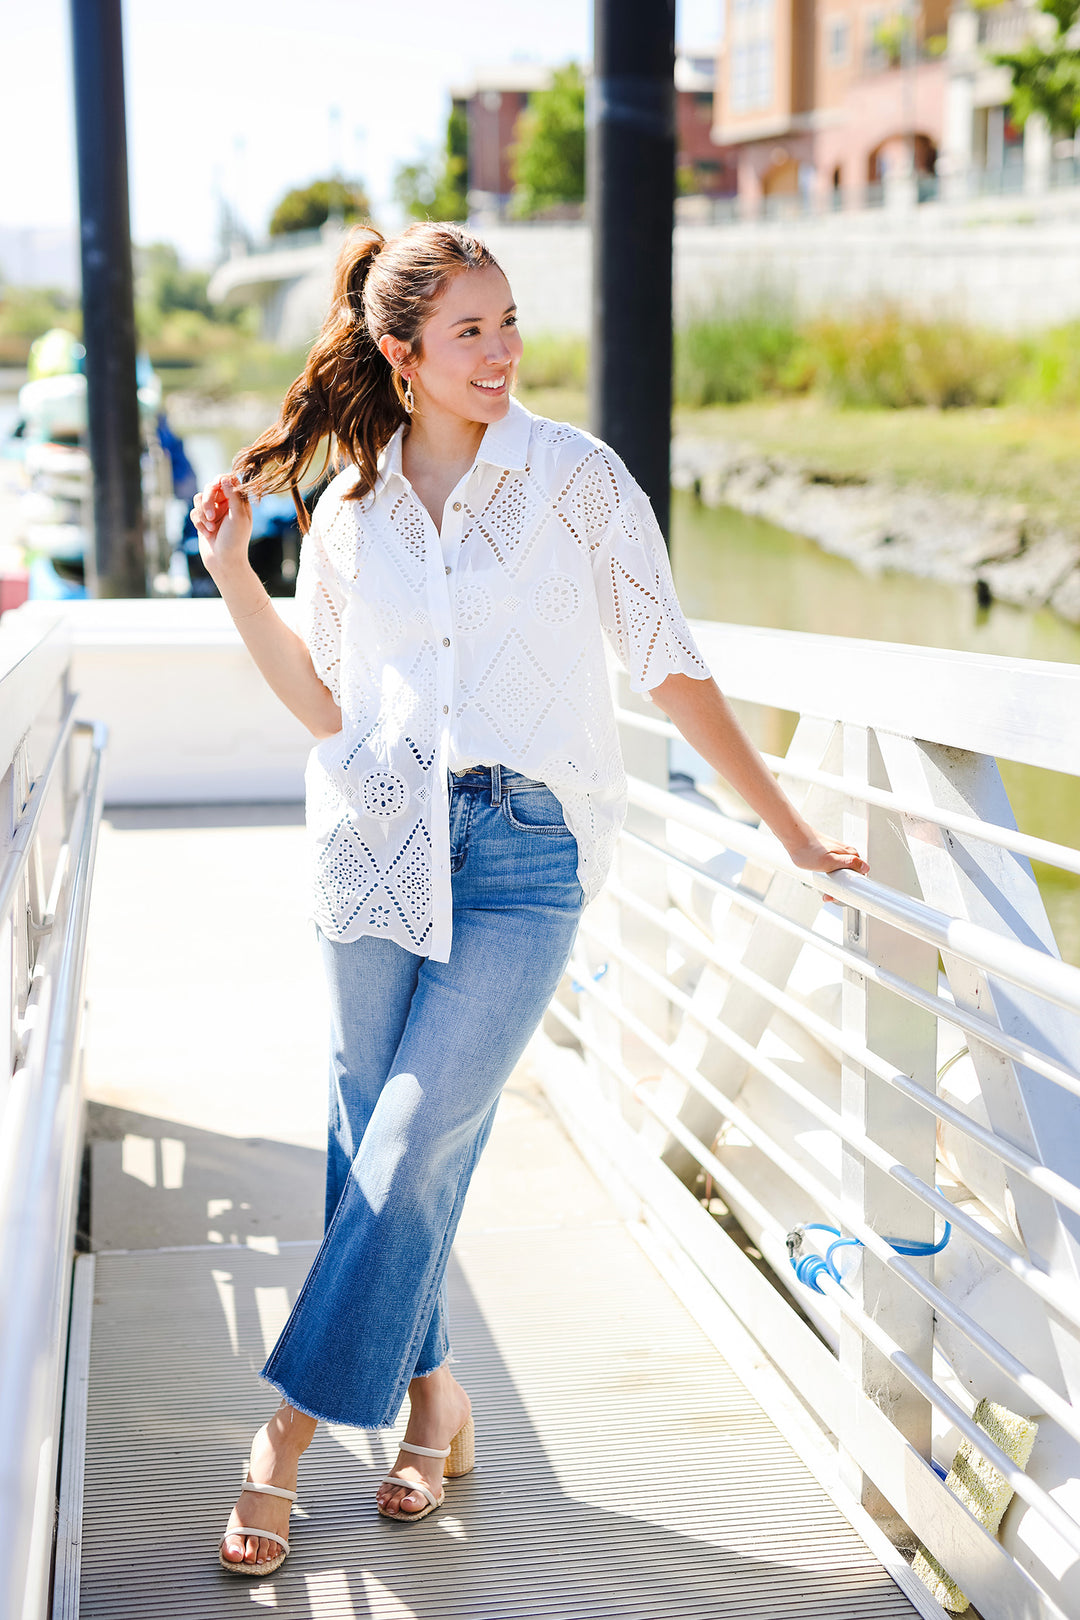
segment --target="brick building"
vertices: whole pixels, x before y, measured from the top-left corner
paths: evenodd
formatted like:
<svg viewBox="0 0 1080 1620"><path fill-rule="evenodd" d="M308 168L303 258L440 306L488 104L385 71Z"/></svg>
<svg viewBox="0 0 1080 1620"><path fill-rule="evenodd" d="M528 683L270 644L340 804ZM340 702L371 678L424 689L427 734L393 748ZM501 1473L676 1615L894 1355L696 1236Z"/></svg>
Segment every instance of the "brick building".
<svg viewBox="0 0 1080 1620"><path fill-rule="evenodd" d="M988 10L940 0L742 0L719 0L725 15L725 47L718 60L713 139L734 153L740 212L751 218L824 208L925 200L939 194L960 198L984 192L1044 189L1055 180L1070 181L1073 161L1054 165L1044 121L1032 116L1022 134L1009 121L1010 80L1007 70L993 65L994 51L1014 48L1032 33L1034 12L1023 0L1006 0Z"/></svg>
<svg viewBox="0 0 1080 1620"><path fill-rule="evenodd" d="M945 61L949 0L921 0L921 8L888 6L880 0L722 0L726 14L726 48L719 59L714 140L735 147L740 205L749 214L806 206L874 201L889 184L915 186L917 176L933 176L944 131L947 72Z"/></svg>
<svg viewBox="0 0 1080 1620"><path fill-rule="evenodd" d="M478 70L469 82L451 90L453 103L465 113L468 130L468 178L470 215L481 219L504 218L508 212L513 185L511 158L516 123L534 93L550 84L550 70L533 64L512 64L502 67ZM736 188L736 169L733 155L717 146L714 136L714 91L716 60L711 47L677 53L675 73L678 163L681 191L706 196L733 196Z"/></svg>

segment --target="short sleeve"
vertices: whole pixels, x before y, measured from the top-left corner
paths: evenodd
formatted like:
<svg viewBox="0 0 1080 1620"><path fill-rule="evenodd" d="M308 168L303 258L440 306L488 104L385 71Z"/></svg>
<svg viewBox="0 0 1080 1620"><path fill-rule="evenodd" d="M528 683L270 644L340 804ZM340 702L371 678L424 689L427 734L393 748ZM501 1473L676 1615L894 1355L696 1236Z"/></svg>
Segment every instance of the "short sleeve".
<svg viewBox="0 0 1080 1620"><path fill-rule="evenodd" d="M640 694L652 691L674 672L705 680L711 674L696 645L675 592L667 550L650 501L616 455L609 451L613 504L602 531L592 542L591 555L603 629L619 659L629 672L631 690Z"/></svg>
<svg viewBox="0 0 1080 1620"><path fill-rule="evenodd" d="M328 553L318 506L308 532L303 538L298 565L295 594L296 610L295 624L297 632L308 648L315 672L340 708L340 676L342 633L342 611L345 595L341 581Z"/></svg>

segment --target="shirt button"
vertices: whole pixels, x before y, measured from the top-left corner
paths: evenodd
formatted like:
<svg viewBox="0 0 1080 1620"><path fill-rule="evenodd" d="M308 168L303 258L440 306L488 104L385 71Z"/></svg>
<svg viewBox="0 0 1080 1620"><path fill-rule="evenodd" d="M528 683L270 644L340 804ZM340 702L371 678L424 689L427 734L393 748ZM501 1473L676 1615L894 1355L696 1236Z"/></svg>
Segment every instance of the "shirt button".
<svg viewBox="0 0 1080 1620"><path fill-rule="evenodd" d="M450 576L451 572L451 567L446 565L445 570L445 574Z"/></svg>
<svg viewBox="0 0 1080 1620"><path fill-rule="evenodd" d="M449 638L443 638L442 644L444 648L449 648L451 644Z"/></svg>
<svg viewBox="0 0 1080 1620"><path fill-rule="evenodd" d="M447 705L444 705L442 711L446 716L449 712L449 709Z"/></svg>
<svg viewBox="0 0 1080 1620"><path fill-rule="evenodd" d="M453 511L457 512L462 509L462 503L459 501L453 504Z"/></svg>

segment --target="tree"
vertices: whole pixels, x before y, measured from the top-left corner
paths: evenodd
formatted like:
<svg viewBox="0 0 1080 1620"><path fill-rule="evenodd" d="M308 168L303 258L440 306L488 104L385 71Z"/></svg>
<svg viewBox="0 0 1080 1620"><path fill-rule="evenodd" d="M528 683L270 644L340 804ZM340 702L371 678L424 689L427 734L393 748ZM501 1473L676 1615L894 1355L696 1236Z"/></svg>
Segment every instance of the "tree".
<svg viewBox="0 0 1080 1620"><path fill-rule="evenodd" d="M167 243L156 243L135 250L136 290L137 299L165 315L177 310L193 310L210 318L214 313L207 297L208 273L204 271L184 269L177 248Z"/></svg>
<svg viewBox="0 0 1080 1620"><path fill-rule="evenodd" d="M557 205L583 202L585 194L585 84L580 66L573 62L555 72L549 89L535 93L517 121L512 159L512 172L515 184L512 208L517 217L531 217Z"/></svg>
<svg viewBox="0 0 1080 1620"><path fill-rule="evenodd" d="M449 115L445 146L442 152L398 167L394 181L394 196L406 214L413 219L466 220L468 213L468 126L464 106L455 102Z"/></svg>
<svg viewBox="0 0 1080 1620"><path fill-rule="evenodd" d="M1015 52L995 54L994 62L1009 69L1012 76L1012 97L1009 115L1021 128L1032 114L1043 114L1052 133L1070 139L1080 124L1080 0L1039 0L1039 10L1051 20L1045 32L1038 32Z"/></svg>
<svg viewBox="0 0 1080 1620"><path fill-rule="evenodd" d="M370 218L370 202L361 181L348 182L333 177L311 182L308 186L291 190L276 205L269 223L269 233L271 237L299 231L319 228L334 214L348 223Z"/></svg>

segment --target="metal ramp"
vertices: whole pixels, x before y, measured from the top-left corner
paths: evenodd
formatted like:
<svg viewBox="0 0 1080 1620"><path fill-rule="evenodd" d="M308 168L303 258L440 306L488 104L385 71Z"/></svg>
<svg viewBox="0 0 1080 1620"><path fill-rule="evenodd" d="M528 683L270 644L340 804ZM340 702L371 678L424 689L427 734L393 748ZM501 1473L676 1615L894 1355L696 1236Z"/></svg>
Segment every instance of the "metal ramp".
<svg viewBox="0 0 1080 1620"><path fill-rule="evenodd" d="M88 1620L213 1620L263 1607L285 1617L451 1620L584 1620L585 1616L744 1617L887 1620L916 1612L670 1290L621 1220L470 1230L458 1240L449 1280L457 1371L474 1399L479 1463L473 1475L449 1485L445 1509L414 1528L380 1519L372 1502L378 1473L396 1455L392 1436L322 1426L304 1461L291 1558L265 1583L221 1573L215 1550L252 1433L269 1408L257 1370L315 1250L311 1243L282 1244L277 1255L241 1247L105 1253L80 1261L74 1344L92 1299L84 1480L67 1478L66 1523L77 1521L79 1485L84 1485L77 1611L75 1541L61 1545L67 1611Z"/></svg>

